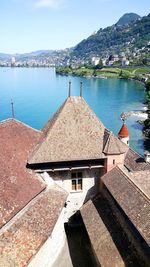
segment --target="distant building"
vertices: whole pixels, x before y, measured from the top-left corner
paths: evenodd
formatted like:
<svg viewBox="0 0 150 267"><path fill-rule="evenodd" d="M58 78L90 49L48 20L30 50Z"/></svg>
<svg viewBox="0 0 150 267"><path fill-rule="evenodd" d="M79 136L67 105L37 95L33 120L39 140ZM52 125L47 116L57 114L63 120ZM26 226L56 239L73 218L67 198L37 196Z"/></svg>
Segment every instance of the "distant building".
<svg viewBox="0 0 150 267"><path fill-rule="evenodd" d="M108 65L110 66L114 64L115 62L119 61L119 55L117 54L113 54L115 55L110 55L108 61Z"/></svg>
<svg viewBox="0 0 150 267"><path fill-rule="evenodd" d="M11 60L11 65L14 66L16 62L16 61L15 57L12 57Z"/></svg>
<svg viewBox="0 0 150 267"><path fill-rule="evenodd" d="M107 64L107 58L103 58L102 61L103 66L106 66Z"/></svg>
<svg viewBox="0 0 150 267"><path fill-rule="evenodd" d="M118 54L114 54L112 58L114 62L119 60L119 55Z"/></svg>
<svg viewBox="0 0 150 267"><path fill-rule="evenodd" d="M94 64L94 66L98 65L100 61L100 57L92 57L92 58L91 62L93 66Z"/></svg>
<svg viewBox="0 0 150 267"><path fill-rule="evenodd" d="M128 66L130 62L129 63L129 59L128 61L125 57L121 59L123 60L121 62L123 67L124 66Z"/></svg>

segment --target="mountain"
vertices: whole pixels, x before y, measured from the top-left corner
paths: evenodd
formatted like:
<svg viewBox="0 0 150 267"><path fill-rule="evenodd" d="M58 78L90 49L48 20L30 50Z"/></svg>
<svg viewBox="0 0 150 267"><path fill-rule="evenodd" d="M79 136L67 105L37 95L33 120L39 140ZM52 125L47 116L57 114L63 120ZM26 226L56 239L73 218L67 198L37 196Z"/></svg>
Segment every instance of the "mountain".
<svg viewBox="0 0 150 267"><path fill-rule="evenodd" d="M56 57L59 62L59 57L61 60L61 58L66 56L67 58L69 55L70 51L72 51L72 48L67 48L69 49L59 50L40 50L27 53L17 54L10 54L0 53L0 61L10 61L12 57L15 57L16 61L20 61L20 62L33 60L37 61L52 60L52 63L54 63Z"/></svg>
<svg viewBox="0 0 150 267"><path fill-rule="evenodd" d="M141 18L138 14L134 13L127 13L125 14L120 18L116 24L118 26L123 26L130 23L131 22L133 22Z"/></svg>
<svg viewBox="0 0 150 267"><path fill-rule="evenodd" d="M120 18L117 23L104 29L100 28L98 31L82 41L74 47L62 50L43 50L35 51L30 53L18 54L12 54L12 55L0 53L0 61L9 61L13 55L17 61L25 62L26 61L33 61L46 62L46 64L54 65L58 66L59 65L78 64L82 64L90 62L92 57L100 57L105 59L114 54L119 54L122 52L127 55L132 52L132 58L134 57L133 55L135 52L140 54L139 50L144 48L145 47L147 48L146 57L149 61L150 55L149 51L150 45L150 14L141 18L140 16L134 13L127 13Z"/></svg>
<svg viewBox="0 0 150 267"><path fill-rule="evenodd" d="M37 50L39 51L34 51L29 53L17 54L19 53L15 54L12 54L0 53L0 60L11 60L12 57L14 57L18 60L21 60L34 58L45 55L49 54L47 55L49 55L53 53L55 51L51 50Z"/></svg>
<svg viewBox="0 0 150 267"><path fill-rule="evenodd" d="M134 48L138 48L137 49L141 48L146 45L150 42L150 13L148 16L144 16L139 20L134 21L124 25L121 27L116 24L109 27L103 29L99 29L96 33L90 36L86 39L80 42L74 49L71 55L73 59L74 58L87 59L92 57L93 56L102 56L108 54L114 53L118 53L122 51L124 51L128 48L130 51L134 51Z"/></svg>
<svg viewBox="0 0 150 267"><path fill-rule="evenodd" d="M0 53L0 60L8 60L12 57L10 56L12 55L4 53Z"/></svg>
<svg viewBox="0 0 150 267"><path fill-rule="evenodd" d="M42 55L42 56L47 55L49 55L53 53L55 51L53 50L37 50L39 51L35 51L28 53L18 54L14 54L15 58L19 60L29 59L39 57Z"/></svg>

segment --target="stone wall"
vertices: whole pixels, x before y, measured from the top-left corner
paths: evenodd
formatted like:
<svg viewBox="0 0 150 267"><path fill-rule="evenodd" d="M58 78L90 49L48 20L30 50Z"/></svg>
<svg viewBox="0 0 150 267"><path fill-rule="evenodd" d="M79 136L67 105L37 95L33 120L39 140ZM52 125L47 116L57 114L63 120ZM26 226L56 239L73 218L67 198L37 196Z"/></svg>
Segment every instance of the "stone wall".
<svg viewBox="0 0 150 267"><path fill-rule="evenodd" d="M149 250L148 246L144 240L140 235L137 230L124 213L123 211L113 198L105 187L106 186L102 186L101 189L101 194L108 200L113 212L117 219L120 224L127 235L130 241L133 245L138 254L141 259L141 260L145 262L145 267L147 266L147 267L149 266L150 258Z"/></svg>

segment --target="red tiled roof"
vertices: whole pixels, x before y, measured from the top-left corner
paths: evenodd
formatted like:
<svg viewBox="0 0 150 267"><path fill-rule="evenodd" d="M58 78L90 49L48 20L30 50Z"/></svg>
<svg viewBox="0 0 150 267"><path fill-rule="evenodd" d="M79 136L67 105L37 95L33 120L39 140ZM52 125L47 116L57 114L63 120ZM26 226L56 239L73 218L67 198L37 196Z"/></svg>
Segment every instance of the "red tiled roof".
<svg viewBox="0 0 150 267"><path fill-rule="evenodd" d="M51 234L66 200L67 194L64 190L54 186L43 192L32 201L21 216L18 216L15 221L10 227L6 227L6 229L0 236L0 266L6 267L11 266L22 267L27 266L30 259L37 253L40 248Z"/></svg>
<svg viewBox="0 0 150 267"><path fill-rule="evenodd" d="M122 138L127 137L129 137L129 133L127 127L125 123L124 122L118 134L118 136Z"/></svg>
<svg viewBox="0 0 150 267"><path fill-rule="evenodd" d="M30 170L26 169L26 164L27 158L32 149L38 141L41 134L41 132L34 129L14 119L10 119L0 123L0 227L6 223L10 219L21 209L34 197L45 188L45 185L40 181L39 176L35 174Z"/></svg>

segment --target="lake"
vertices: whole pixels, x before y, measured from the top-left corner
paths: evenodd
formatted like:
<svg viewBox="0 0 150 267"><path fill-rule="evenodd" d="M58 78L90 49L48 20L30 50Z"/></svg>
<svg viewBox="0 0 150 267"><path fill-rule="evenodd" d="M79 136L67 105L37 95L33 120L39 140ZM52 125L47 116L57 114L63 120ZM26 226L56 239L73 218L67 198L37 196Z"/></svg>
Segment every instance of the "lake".
<svg viewBox="0 0 150 267"><path fill-rule="evenodd" d="M91 107L107 128L114 132L116 136L122 124L120 118L120 114L126 111L139 110L144 108L145 94L143 85L138 82L129 80L125 80L114 78L105 79L95 78L85 78L69 76L55 75L55 68L0 68L0 121L11 117L11 100L13 98L15 114L15 118L35 128L40 129L68 96L68 84L70 79L72 83L71 90L71 95L79 95L80 91L80 82L82 79L83 85L83 97ZM143 154L144 150L142 131L142 126L136 123L138 117L132 116L126 121L130 134L130 144L131 148L135 149L138 153Z"/></svg>

